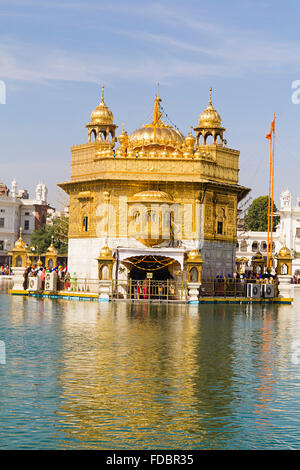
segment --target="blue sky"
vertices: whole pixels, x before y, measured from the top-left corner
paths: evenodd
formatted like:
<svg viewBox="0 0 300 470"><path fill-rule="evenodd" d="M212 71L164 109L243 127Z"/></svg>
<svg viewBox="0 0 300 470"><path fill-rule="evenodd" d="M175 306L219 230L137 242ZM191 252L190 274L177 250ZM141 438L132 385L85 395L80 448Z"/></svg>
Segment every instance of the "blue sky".
<svg viewBox="0 0 300 470"><path fill-rule="evenodd" d="M227 1L133 1L25 1L0 1L0 79L6 83L6 105L0 104L0 180L8 184L14 176L20 186L32 190L41 179L48 185L51 203L57 204L56 182L68 180L70 172L70 146L87 141L86 123L99 100L102 81L105 85L105 100L113 112L116 124L120 127L123 121L129 133L144 123L152 109L156 83L160 81L160 91L164 109L184 134L188 133L190 125L196 125L199 115L207 105L210 85L213 87L213 104L221 115L229 147L240 150L240 184L253 188L252 197L268 192L268 142L265 138L275 110L277 116L276 131L275 197L277 202L281 191L287 187L292 191L294 200L300 191L299 180L300 159L299 138L300 105L293 105L291 83L300 78L299 2L291 0L285 4L277 0Z"/></svg>

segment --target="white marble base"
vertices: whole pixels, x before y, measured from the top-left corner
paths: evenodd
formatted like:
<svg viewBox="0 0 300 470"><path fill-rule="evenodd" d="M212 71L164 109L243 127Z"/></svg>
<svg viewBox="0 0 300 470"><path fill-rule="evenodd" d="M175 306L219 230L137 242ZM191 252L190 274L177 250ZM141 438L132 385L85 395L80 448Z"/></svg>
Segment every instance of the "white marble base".
<svg viewBox="0 0 300 470"><path fill-rule="evenodd" d="M199 300L199 292L201 284L199 283L193 283L189 282L188 284L187 282L188 294L188 302L193 303L198 302Z"/></svg>
<svg viewBox="0 0 300 470"><path fill-rule="evenodd" d="M105 301L109 301L111 297L112 291L112 281L106 280L100 280L99 283L99 300Z"/></svg>
<svg viewBox="0 0 300 470"><path fill-rule="evenodd" d="M24 290L24 285L23 287L24 282L24 278L25 268L23 267L13 267L12 270L12 278L13 284L12 291Z"/></svg>
<svg viewBox="0 0 300 470"><path fill-rule="evenodd" d="M294 287L292 283L292 276L290 275L278 275L278 279L279 283L278 287L279 297L286 298L293 298L294 296Z"/></svg>

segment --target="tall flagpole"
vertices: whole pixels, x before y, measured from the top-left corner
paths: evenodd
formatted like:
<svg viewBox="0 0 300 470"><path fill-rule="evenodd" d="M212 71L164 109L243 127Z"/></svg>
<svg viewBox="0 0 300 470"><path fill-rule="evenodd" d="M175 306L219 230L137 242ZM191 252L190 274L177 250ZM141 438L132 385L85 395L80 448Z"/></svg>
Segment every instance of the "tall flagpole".
<svg viewBox="0 0 300 470"><path fill-rule="evenodd" d="M267 268L269 268L270 260L270 216L271 196L271 187L272 167L272 135L271 133L270 144L270 162L269 167L270 165L269 172L269 184L268 203L268 220L267 239Z"/></svg>
<svg viewBox="0 0 300 470"><path fill-rule="evenodd" d="M274 125L272 129L273 133L273 137L272 156L272 182L271 201L271 232L270 251L271 255L270 257L272 263L272 254L273 246L272 248L273 238L273 203L274 183L274 158L275 138L275 112L274 114L274 119L273 121ZM273 267L273 262L272 265Z"/></svg>

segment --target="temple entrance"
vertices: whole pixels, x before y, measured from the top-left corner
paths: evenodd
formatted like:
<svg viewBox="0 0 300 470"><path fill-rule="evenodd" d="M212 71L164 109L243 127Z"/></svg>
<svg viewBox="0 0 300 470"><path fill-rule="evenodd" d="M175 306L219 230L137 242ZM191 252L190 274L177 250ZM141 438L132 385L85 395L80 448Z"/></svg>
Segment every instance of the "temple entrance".
<svg viewBox="0 0 300 470"><path fill-rule="evenodd" d="M131 257L125 260L125 262L129 270L129 279L128 296L133 299L142 300L148 300L152 299L163 300L176 300L178 293L176 287L176 282L174 272L174 265L177 261L169 257L161 256L146 255L142 256Z"/></svg>

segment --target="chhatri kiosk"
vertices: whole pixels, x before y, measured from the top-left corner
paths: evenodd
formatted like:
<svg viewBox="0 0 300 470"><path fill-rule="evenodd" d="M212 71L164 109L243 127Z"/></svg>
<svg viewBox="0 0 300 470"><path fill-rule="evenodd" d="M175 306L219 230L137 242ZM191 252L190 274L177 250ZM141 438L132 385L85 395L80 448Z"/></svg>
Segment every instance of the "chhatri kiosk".
<svg viewBox="0 0 300 470"><path fill-rule="evenodd" d="M227 147L220 116L212 104L211 92L207 108L200 114L198 122L186 137L173 125L169 124L163 112L160 98L156 96L154 102L154 115L150 122L128 135L123 127L117 139L113 114L104 101L103 87L100 103L92 113L87 128L88 142L71 147L71 180L58 185L70 195L68 268L79 278L97 279L105 285L108 293L111 281L143 280L148 277L158 281L169 279L191 283L195 295L203 277L233 274L235 267L237 232L237 204L250 190L238 184L239 166L239 151Z"/></svg>

